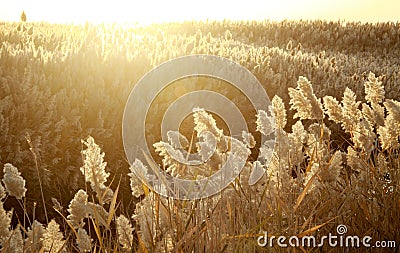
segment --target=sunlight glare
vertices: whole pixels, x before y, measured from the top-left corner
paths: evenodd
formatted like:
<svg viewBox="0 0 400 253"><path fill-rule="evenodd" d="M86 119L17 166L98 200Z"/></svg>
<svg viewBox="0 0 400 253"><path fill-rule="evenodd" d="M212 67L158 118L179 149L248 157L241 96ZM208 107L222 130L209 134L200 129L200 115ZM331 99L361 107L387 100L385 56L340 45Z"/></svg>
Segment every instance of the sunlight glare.
<svg viewBox="0 0 400 253"><path fill-rule="evenodd" d="M109 22L116 23L139 23L143 24L190 20L221 20L225 19L236 20L271 20L280 21L286 19L292 20L307 19L320 19L336 21L340 20L369 22L384 21L400 21L396 10L400 9L400 1L394 0L388 0L377 2L373 0L356 0L352 1L342 0L328 0L324 1L316 0L249 0L245 1L205 0L201 1L163 0L133 1L116 0L110 1L76 0L64 1L42 0L21 0L19 1L0 1L0 20L7 21L19 21L20 15L23 9L27 13L28 21L43 21L55 23L82 23L86 22L97 23Z"/></svg>

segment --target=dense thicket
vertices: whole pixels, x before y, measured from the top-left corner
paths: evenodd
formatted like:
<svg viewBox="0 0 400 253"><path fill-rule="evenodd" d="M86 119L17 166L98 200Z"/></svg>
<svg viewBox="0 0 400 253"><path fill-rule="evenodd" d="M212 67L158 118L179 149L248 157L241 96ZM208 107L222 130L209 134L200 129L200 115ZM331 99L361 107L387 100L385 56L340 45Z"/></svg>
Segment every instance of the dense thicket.
<svg viewBox="0 0 400 253"><path fill-rule="evenodd" d="M400 94L400 23L388 23L371 24L313 21L289 22L196 22L174 23L144 27L132 27L113 25L63 25L40 23L0 23L0 164L12 162L27 180L27 208L33 208L33 202L37 202L38 210L42 210L38 176L43 181L47 204L51 206L51 198L56 196L64 207L83 184L79 169L83 165L80 151L81 141L92 135L105 151L109 169L117 176L113 183L119 182L119 175L126 175L129 167L124 157L121 134L122 115L126 100L133 86L145 73L162 62L179 56L191 54L207 54L218 55L235 60L253 72L271 96L278 94L288 104L287 87L294 87L299 76L306 76L314 85L314 90L317 96L329 95L340 98L347 86L354 91L360 100L364 97L363 83L370 71L381 77L386 91L386 98L398 98ZM122 188L130 197L129 180L123 176L121 180ZM39 211L36 215L43 220L43 214Z"/></svg>

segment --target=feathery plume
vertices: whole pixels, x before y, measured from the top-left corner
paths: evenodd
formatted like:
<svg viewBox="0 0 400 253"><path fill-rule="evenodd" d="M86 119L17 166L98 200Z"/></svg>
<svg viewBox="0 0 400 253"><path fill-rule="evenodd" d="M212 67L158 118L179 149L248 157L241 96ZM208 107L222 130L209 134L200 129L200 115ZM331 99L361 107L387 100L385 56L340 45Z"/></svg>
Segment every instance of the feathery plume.
<svg viewBox="0 0 400 253"><path fill-rule="evenodd" d="M340 151L335 151L335 152L330 159L329 164L329 166L324 166L320 172L319 175L321 181L326 182L332 183L337 181L339 178L340 173L342 169L343 155L344 154Z"/></svg>
<svg viewBox="0 0 400 253"><path fill-rule="evenodd" d="M141 181L136 175L134 171L135 166L144 166L140 160L136 159L135 164L134 162L130 168L131 173L127 173L130 178L130 185L132 193L133 196L137 198L138 198L145 193L144 192L143 186ZM141 163L141 165L139 164L137 163ZM144 173L143 177L145 175Z"/></svg>
<svg viewBox="0 0 400 253"><path fill-rule="evenodd" d="M320 163L319 166L323 166L326 159L329 154L329 143L331 132L327 126L323 123L321 124L315 123L308 126L308 135L306 147L306 151L310 157L312 157L318 163Z"/></svg>
<svg viewBox="0 0 400 253"><path fill-rule="evenodd" d="M384 105L388 113L388 117L392 118L393 120L396 124L400 124L400 101L396 101L391 99L387 99L384 103Z"/></svg>
<svg viewBox="0 0 400 253"><path fill-rule="evenodd" d="M12 233L11 237L9 242L10 242L6 252L19 253L23 253L24 251L24 243L21 232L20 225L18 224Z"/></svg>
<svg viewBox="0 0 400 253"><path fill-rule="evenodd" d="M16 197L17 199L21 199L24 197L27 190L25 187L25 181L16 167L9 163L6 163L3 170L4 174L3 180L2 180L9 195L12 196Z"/></svg>
<svg viewBox="0 0 400 253"><path fill-rule="evenodd" d="M0 181L0 201L6 197L6 192L2 184L1 183Z"/></svg>
<svg viewBox="0 0 400 253"><path fill-rule="evenodd" d="M23 11L21 14L20 18L22 22L26 22L27 21L27 17L25 12Z"/></svg>
<svg viewBox="0 0 400 253"><path fill-rule="evenodd" d="M347 150L346 158L347 162L347 166L348 164L354 171L358 172L359 181L361 182L368 179L368 174L365 168L362 163L359 162L363 160L362 159L360 156L359 152L355 151L353 147L349 146Z"/></svg>
<svg viewBox="0 0 400 253"><path fill-rule="evenodd" d="M296 110L296 113L294 114L294 118L307 119L323 119L323 115L324 115L321 102L314 94L312 85L306 77L300 76L298 82L297 80L297 85L296 89L290 88L288 89L289 93L291 108L292 110Z"/></svg>
<svg viewBox="0 0 400 253"><path fill-rule="evenodd" d="M139 226L140 230L137 232L141 240L145 243L147 247L154 244L155 237L165 234L165 230L170 226L166 225L169 224L169 219L167 216L168 211L164 208L169 204L165 203L159 203L164 200L159 198L155 193L151 191L141 202L137 203L132 219L136 221ZM159 207L158 211L155 210L155 206Z"/></svg>
<svg viewBox="0 0 400 253"><path fill-rule="evenodd" d="M371 128L382 126L384 125L384 107L379 104L375 104L375 103L372 104L372 108L368 105L364 103L362 105L362 114L365 119L371 127Z"/></svg>
<svg viewBox="0 0 400 253"><path fill-rule="evenodd" d="M276 126L283 129L286 125L287 121L287 116L284 103L282 99L277 95L275 95L272 100L272 104L274 111L275 120L276 122Z"/></svg>
<svg viewBox="0 0 400 253"><path fill-rule="evenodd" d="M263 161L269 161L271 158L274 152L274 141L265 141L263 145L261 146L259 152L260 150L259 157L263 159L265 160Z"/></svg>
<svg viewBox="0 0 400 253"><path fill-rule="evenodd" d="M215 152L216 145L216 139L214 135L210 132L202 132L199 138L200 140L197 144L196 142L196 147L198 152L204 161L205 161L212 156L211 155Z"/></svg>
<svg viewBox="0 0 400 253"><path fill-rule="evenodd" d="M385 91L381 81L377 78L375 76L371 71L368 75L367 79L364 83L365 93L366 94L365 99L372 104L378 104L382 102L385 98Z"/></svg>
<svg viewBox="0 0 400 253"><path fill-rule="evenodd" d="M198 138L202 132L209 131L214 134L218 141L223 135L223 130L222 130L217 127L215 119L203 109L201 108L197 108L193 109L194 114L193 114L195 126L194 129L197 132Z"/></svg>
<svg viewBox="0 0 400 253"><path fill-rule="evenodd" d="M288 51L292 50L293 44L292 40L289 40L289 41L286 46L286 48Z"/></svg>
<svg viewBox="0 0 400 253"><path fill-rule="evenodd" d="M342 101L342 105L339 105L339 102L334 98L330 96L326 96L323 98L325 111L329 118L330 119L337 123L341 123L342 126L345 131L351 133L356 129L358 123L362 117L362 113L358 108L361 102L356 100L356 96L354 92L350 89L346 87L343 97Z"/></svg>
<svg viewBox="0 0 400 253"><path fill-rule="evenodd" d="M245 145L249 148L254 148L256 144L256 142L253 135L250 133L243 130L242 133L242 138Z"/></svg>
<svg viewBox="0 0 400 253"><path fill-rule="evenodd" d="M177 161L184 161L185 159L181 151L173 148L170 144L166 142L160 141L161 142L154 143L153 146L155 148L155 152L159 154L160 157L163 157L162 162L164 168L165 168L166 172L170 173L172 176L176 176L179 174L177 170L179 162Z"/></svg>
<svg viewBox="0 0 400 253"><path fill-rule="evenodd" d="M342 102L342 111L344 119L342 120L342 124L343 128L349 132L353 132L356 127L357 123L359 122L362 117L362 113L359 109L360 101L356 101L356 95L350 88L346 87L343 97Z"/></svg>
<svg viewBox="0 0 400 253"><path fill-rule="evenodd" d="M70 213L67 217L68 220L72 225L76 229L83 226L83 220L88 217L88 210L87 206L88 202L88 196L87 194L84 190L80 189L75 195L73 199L71 201L69 205L68 212Z"/></svg>
<svg viewBox="0 0 400 253"><path fill-rule="evenodd" d="M353 135L352 139L355 147L365 151L368 153L372 151L374 149L375 145L376 135L373 131L373 129L369 123L363 118L356 126L355 130L353 131Z"/></svg>
<svg viewBox="0 0 400 253"><path fill-rule="evenodd" d="M292 127L292 133L288 133L288 138L290 142L291 151L290 156L290 160L292 165L295 166L301 163L304 159L305 155L303 149L308 137L307 131L305 130L303 125L301 121L297 121Z"/></svg>
<svg viewBox="0 0 400 253"><path fill-rule="evenodd" d="M334 122L338 123L342 122L343 118L342 108L339 104L339 103L334 97L330 96L325 96L324 98L323 96L323 101L325 112L329 117L329 119L333 120Z"/></svg>
<svg viewBox="0 0 400 253"><path fill-rule="evenodd" d="M349 146L347 149L347 156L346 154L347 165L348 165L354 170L358 172L360 172L362 168L362 166L360 163L360 159L361 159L357 151L355 151L353 147Z"/></svg>
<svg viewBox="0 0 400 253"><path fill-rule="evenodd" d="M84 156L84 165L80 169L82 173L85 177L85 181L90 183L93 190L95 191L98 198L101 203L103 202L103 198L104 192L110 190L104 184L107 180L110 174L105 171L107 163L103 161L105 153L101 151L99 146L94 141L93 137L89 136L86 141L82 140L82 143L86 145L87 149L83 150L82 153Z"/></svg>
<svg viewBox="0 0 400 253"><path fill-rule="evenodd" d="M4 203L0 202L0 245L3 245L4 247L4 243L7 241L11 234L10 227L11 220L11 216L10 212L6 212L6 211L3 206L3 204Z"/></svg>
<svg viewBox="0 0 400 253"><path fill-rule="evenodd" d="M384 150L391 148L398 148L400 143L399 144L400 130L400 102L398 101L388 99L384 103L384 105L388 113L388 114L384 122L384 126L380 126L377 130L379 137L380 142Z"/></svg>
<svg viewBox="0 0 400 253"><path fill-rule="evenodd" d="M182 148L186 148L189 146L189 142L186 137L177 131L168 131L167 134L168 140L175 149Z"/></svg>
<svg viewBox="0 0 400 253"><path fill-rule="evenodd" d="M90 202L88 202L87 209L90 216L98 221L99 221L99 225L101 225L105 227L109 227L108 226L106 222L108 218L108 213L103 206Z"/></svg>
<svg viewBox="0 0 400 253"><path fill-rule="evenodd" d="M33 251L38 252L42 249L43 243L43 238L44 228L42 224L36 220L34 220L31 226L32 227L28 229L28 234L27 232L28 237L26 240L26 248L30 250L28 251Z"/></svg>
<svg viewBox="0 0 400 253"><path fill-rule="evenodd" d="M257 125L256 130L262 133L263 135L267 136L274 132L276 128L276 125L275 120L273 116L269 116L264 110L258 110L256 117L257 117L256 124Z"/></svg>
<svg viewBox="0 0 400 253"><path fill-rule="evenodd" d="M279 128L278 127L276 142L272 142L266 141L260 149L260 157L265 158L263 157L271 158L270 163L267 168L267 174L269 177L272 184L270 185L275 185L279 188L284 185L279 183L290 179L289 173L290 167L290 154L289 150L291 149L290 142L288 136L286 132ZM271 154L272 152L272 158Z"/></svg>
<svg viewBox="0 0 400 253"><path fill-rule="evenodd" d="M59 201L55 198L51 198L53 204L53 208L59 212L62 212L63 208Z"/></svg>
<svg viewBox="0 0 400 253"><path fill-rule="evenodd" d="M320 168L320 163L316 162L313 162L310 168L310 171L308 171L304 179L305 185L307 185L314 175L315 175L319 172ZM318 178L314 178L312 184L309 189L308 192L312 191L318 184Z"/></svg>
<svg viewBox="0 0 400 253"><path fill-rule="evenodd" d="M81 252L90 252L92 248L92 238L89 236L84 228L79 228L77 234L77 242L78 248L80 251Z"/></svg>
<svg viewBox="0 0 400 253"><path fill-rule="evenodd" d="M52 252L57 253L62 251L65 247L65 242L63 234L62 234L59 229L59 225L54 219L49 222L49 223L43 234L43 245L45 252Z"/></svg>
<svg viewBox="0 0 400 253"><path fill-rule="evenodd" d="M122 244L123 248L127 251L130 251L132 243L133 237L133 229L130 221L124 215L120 215L116 220L117 224L117 230L119 243Z"/></svg>

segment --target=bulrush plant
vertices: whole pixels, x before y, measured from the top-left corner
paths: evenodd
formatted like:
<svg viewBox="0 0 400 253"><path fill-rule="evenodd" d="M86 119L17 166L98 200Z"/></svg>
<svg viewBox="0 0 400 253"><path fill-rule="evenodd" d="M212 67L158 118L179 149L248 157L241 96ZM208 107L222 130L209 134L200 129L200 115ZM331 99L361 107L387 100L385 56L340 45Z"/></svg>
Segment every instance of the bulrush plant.
<svg viewBox="0 0 400 253"><path fill-rule="evenodd" d="M317 238L336 233L336 228L340 223L347 226L349 235L370 236L375 240L385 240L400 241L398 231L400 214L399 199L400 161L399 157L400 117L400 101L385 98L385 91L380 78L369 72L364 84L365 101L358 101L356 95L350 88L346 88L341 99L328 96L319 99L315 94L311 83L306 77L299 77L296 87L289 89L289 104L295 119L288 118L289 113L283 100L278 96L273 97L269 111L257 111L257 131L266 136L275 130L277 142L273 145L270 141L259 144L259 157L272 161L268 164L251 160L250 152L257 146L253 134L242 132L240 153L247 159L241 174L223 191L213 196L198 200L178 200L160 196L136 177L134 170L147 171L147 167L138 159L130 167L129 179L133 198L137 200L135 210L131 213L122 210L121 204L117 201L119 186L113 191L109 186L109 174L106 170L105 155L91 136L81 142L87 147L82 151L83 163L81 171L88 185L85 189L79 189L69 204L67 212L57 209L64 222L61 227L54 218L47 224L41 224L34 218L27 224L11 225L12 210L7 212L2 205L7 198L15 198L19 201L23 200L26 192L24 179L13 165L5 163L3 180L0 184L0 240L1 252L268 252L287 252L288 248L281 248L276 244L261 247L256 240L267 231L269 236L296 236L300 238L313 235ZM190 179L207 177L219 169L226 160L232 143L210 114L199 108L193 111L194 133L198 141L196 145L178 132L168 132L168 142L154 143L155 152L162 158L160 167L173 176ZM211 146L217 146L214 154L208 161L198 166L183 166L176 158L183 157L177 141L185 147L191 147L201 155L207 155ZM330 127L335 124L340 124L344 136L349 136L344 146L333 145L335 135ZM255 185L249 185L252 170L259 165L267 171ZM313 252L312 247L291 247L292 252ZM327 244L319 249L324 252L338 252Z"/></svg>

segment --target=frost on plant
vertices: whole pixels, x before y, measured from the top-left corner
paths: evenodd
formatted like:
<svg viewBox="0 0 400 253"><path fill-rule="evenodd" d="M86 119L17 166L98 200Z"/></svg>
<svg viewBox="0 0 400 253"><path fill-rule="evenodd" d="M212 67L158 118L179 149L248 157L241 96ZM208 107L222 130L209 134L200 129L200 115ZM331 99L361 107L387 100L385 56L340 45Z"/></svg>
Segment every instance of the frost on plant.
<svg viewBox="0 0 400 253"><path fill-rule="evenodd" d="M335 152L328 163L328 167L327 165L320 173L321 182L322 181L327 182L336 182L339 178L340 173L342 169L343 161L343 152L339 151L335 151Z"/></svg>
<svg viewBox="0 0 400 253"><path fill-rule="evenodd" d="M360 121L356 126L352 139L355 147L365 151L370 152L374 149L375 145L376 135L373 128L364 118L360 120Z"/></svg>

